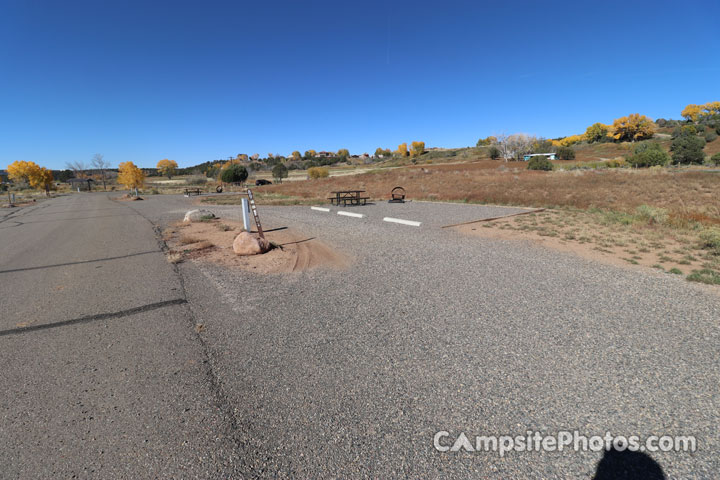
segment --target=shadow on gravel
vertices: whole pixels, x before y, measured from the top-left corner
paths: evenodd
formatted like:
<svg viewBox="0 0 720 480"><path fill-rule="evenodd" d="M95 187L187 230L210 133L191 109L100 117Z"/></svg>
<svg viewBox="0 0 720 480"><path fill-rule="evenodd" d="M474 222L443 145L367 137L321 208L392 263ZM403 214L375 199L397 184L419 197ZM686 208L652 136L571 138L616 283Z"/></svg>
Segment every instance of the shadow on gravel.
<svg viewBox="0 0 720 480"><path fill-rule="evenodd" d="M34 270L66 266L98 262L114 260L155 253L159 253L159 250L155 250L153 251L149 251L137 253L114 257L108 257L99 259L80 261L42 266L30 267L4 270L0 270L0 274Z"/></svg>
<svg viewBox="0 0 720 480"><path fill-rule="evenodd" d="M646 454L641 452L621 451L613 449L606 452L598 464L593 480L666 480L666 477L660 465Z"/></svg>
<svg viewBox="0 0 720 480"><path fill-rule="evenodd" d="M0 331L0 337L5 336L21 334L35 331L74 325L114 318L118 318L154 310L172 305L178 305L187 303L187 300L181 298L177 299L154 303L116 312L92 315L53 323L34 325L5 330Z"/></svg>

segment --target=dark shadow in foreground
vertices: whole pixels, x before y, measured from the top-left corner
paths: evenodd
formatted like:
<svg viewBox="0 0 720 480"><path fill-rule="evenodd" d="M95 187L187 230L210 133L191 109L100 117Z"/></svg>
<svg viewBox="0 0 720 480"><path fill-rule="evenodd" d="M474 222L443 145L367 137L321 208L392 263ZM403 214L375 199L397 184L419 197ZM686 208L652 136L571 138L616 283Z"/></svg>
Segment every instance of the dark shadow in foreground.
<svg viewBox="0 0 720 480"><path fill-rule="evenodd" d="M605 452L603 457L598 464L593 480L666 480L666 477L660 465L645 453L612 449Z"/></svg>

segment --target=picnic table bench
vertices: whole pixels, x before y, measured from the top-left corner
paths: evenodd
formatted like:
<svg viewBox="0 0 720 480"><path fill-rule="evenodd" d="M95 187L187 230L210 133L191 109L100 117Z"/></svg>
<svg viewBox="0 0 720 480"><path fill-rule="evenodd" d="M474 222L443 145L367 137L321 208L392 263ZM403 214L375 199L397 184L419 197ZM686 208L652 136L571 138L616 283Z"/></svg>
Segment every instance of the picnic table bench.
<svg viewBox="0 0 720 480"><path fill-rule="evenodd" d="M185 194L186 196L190 196L193 193L198 196L201 195L201 189L199 188L185 188Z"/></svg>
<svg viewBox="0 0 720 480"><path fill-rule="evenodd" d="M332 205L340 206L341 201L343 206L352 205L365 205L367 200L371 197L361 195L366 192L363 190L348 190L344 191L337 191L329 192L334 195L328 198L331 202Z"/></svg>

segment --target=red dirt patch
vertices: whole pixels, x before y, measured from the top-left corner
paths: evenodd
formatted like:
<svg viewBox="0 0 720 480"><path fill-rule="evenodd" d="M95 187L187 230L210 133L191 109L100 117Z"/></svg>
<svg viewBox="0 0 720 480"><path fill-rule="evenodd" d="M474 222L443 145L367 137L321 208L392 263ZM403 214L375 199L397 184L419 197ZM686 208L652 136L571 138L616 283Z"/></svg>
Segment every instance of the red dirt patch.
<svg viewBox="0 0 720 480"><path fill-rule="evenodd" d="M297 272L317 268L343 269L351 263L350 258L318 240L304 235L290 228L267 231L264 236L276 247L263 255L239 256L234 253L232 246L234 239L243 229L242 223L217 219L204 222L186 223L180 222L166 229L162 236L169 246L169 260L175 263L183 259L207 262L266 274Z"/></svg>

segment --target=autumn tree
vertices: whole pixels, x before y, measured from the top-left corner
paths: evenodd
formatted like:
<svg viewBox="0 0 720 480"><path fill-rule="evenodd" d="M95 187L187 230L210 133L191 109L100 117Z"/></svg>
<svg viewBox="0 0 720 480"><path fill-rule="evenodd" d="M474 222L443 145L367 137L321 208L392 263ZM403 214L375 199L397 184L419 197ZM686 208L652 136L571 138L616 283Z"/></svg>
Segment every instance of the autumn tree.
<svg viewBox="0 0 720 480"><path fill-rule="evenodd" d="M298 151L293 151L291 155L292 159L295 160L300 160L302 157L301 153Z"/></svg>
<svg viewBox="0 0 720 480"><path fill-rule="evenodd" d="M238 154L236 157L234 162L232 163L247 163L248 161L248 155L246 154Z"/></svg>
<svg viewBox="0 0 720 480"><path fill-rule="evenodd" d="M338 149L337 156L341 159L346 159L351 156L350 155L349 150L344 148L339 150Z"/></svg>
<svg viewBox="0 0 720 480"><path fill-rule="evenodd" d="M597 122L587 128L585 134L585 139L590 143L599 142L607 138L610 130L610 126Z"/></svg>
<svg viewBox="0 0 720 480"><path fill-rule="evenodd" d="M418 157L424 153L425 147L425 143L423 142L417 141L413 141L411 144L411 156L414 157Z"/></svg>
<svg viewBox="0 0 720 480"><path fill-rule="evenodd" d="M163 159L158 162L156 166L161 175L167 176L169 180L174 174L175 176L178 166L177 161L167 159Z"/></svg>
<svg viewBox="0 0 720 480"><path fill-rule="evenodd" d="M51 171L45 167L41 167L34 162L33 161L15 161L7 167L9 179L15 182L22 182L28 184L31 188L44 189L47 195L53 182L53 176Z"/></svg>
<svg viewBox="0 0 720 480"><path fill-rule="evenodd" d="M48 169L44 167L37 167L33 169L30 175L29 181L30 185L34 188L41 189L45 190L46 195L49 195L49 190L52 185L53 181L53 177L52 172Z"/></svg>
<svg viewBox="0 0 720 480"><path fill-rule="evenodd" d="M494 136L487 136L489 137L479 139L477 143L476 144L477 147L485 146L489 146L494 144L497 143L497 138Z"/></svg>
<svg viewBox="0 0 720 480"><path fill-rule="evenodd" d="M106 179L105 170L110 167L109 162L104 160L104 156L100 153L96 153L91 159L91 163L94 168L100 171L101 176L104 190L106 190Z"/></svg>
<svg viewBox="0 0 720 480"><path fill-rule="evenodd" d="M398 148L395 153L401 157L405 157L409 155L407 144L408 143L403 143L399 145L398 144Z"/></svg>
<svg viewBox="0 0 720 480"><path fill-rule="evenodd" d="M30 162L19 160L14 162L7 167L8 175L9 179L19 184L20 182L28 184L30 183L30 178L34 171L38 166L34 162Z"/></svg>
<svg viewBox="0 0 720 480"><path fill-rule="evenodd" d="M140 168L130 161L120 163L119 167L118 182L119 183L134 191L136 196L138 195L138 188L140 188L144 185L145 175Z"/></svg>
<svg viewBox="0 0 720 480"><path fill-rule="evenodd" d="M638 141L651 138L654 134L656 129L655 123L651 119L646 116L635 113L627 116L616 119L613 123L611 136L618 141Z"/></svg>
<svg viewBox="0 0 720 480"><path fill-rule="evenodd" d="M309 159L314 158L317 154L316 150L310 149L306 151L305 150L304 157L305 159Z"/></svg>
<svg viewBox="0 0 720 480"><path fill-rule="evenodd" d="M585 135L573 135L555 140L552 140L552 145L558 147L568 147L572 145L580 142L586 139Z"/></svg>
<svg viewBox="0 0 720 480"><path fill-rule="evenodd" d="M702 112L703 108L701 105L689 104L682 110L681 115L686 119L690 121L697 122Z"/></svg>

